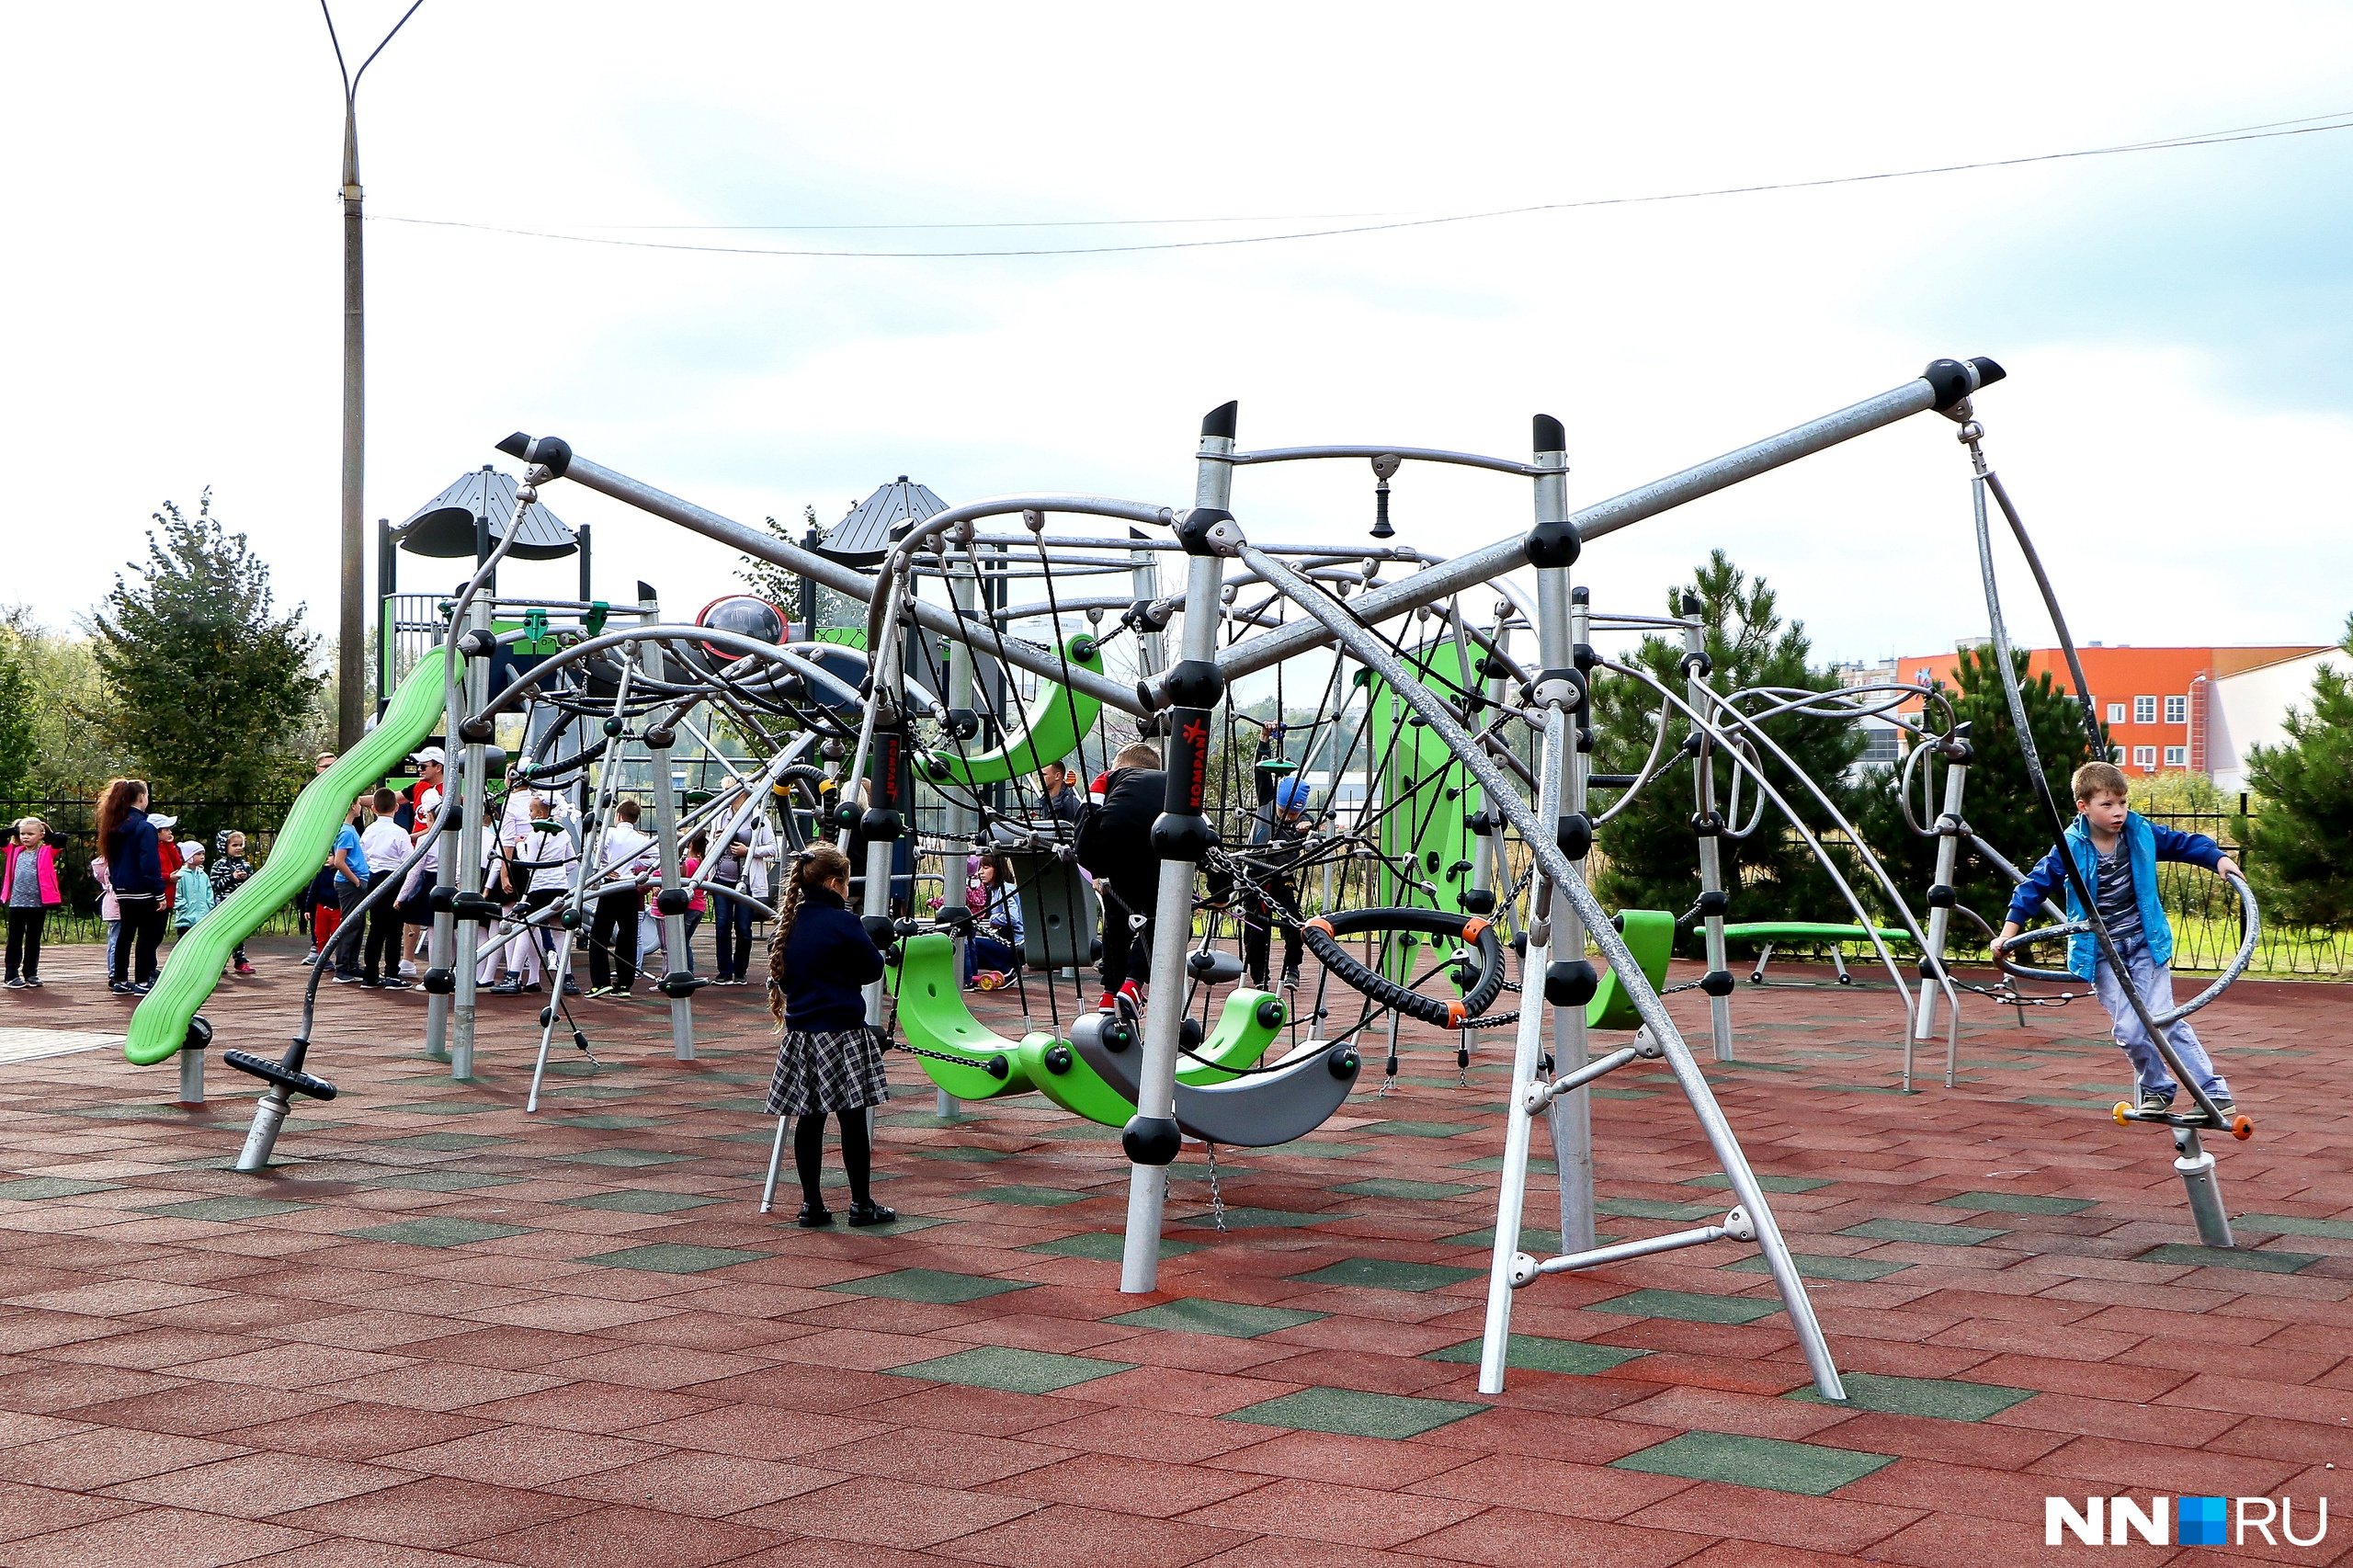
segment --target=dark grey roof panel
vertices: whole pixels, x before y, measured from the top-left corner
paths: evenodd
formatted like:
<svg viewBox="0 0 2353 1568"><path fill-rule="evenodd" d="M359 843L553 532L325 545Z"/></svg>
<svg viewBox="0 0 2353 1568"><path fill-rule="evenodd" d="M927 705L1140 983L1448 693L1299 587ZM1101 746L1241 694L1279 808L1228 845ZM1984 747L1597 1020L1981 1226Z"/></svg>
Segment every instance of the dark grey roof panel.
<svg viewBox="0 0 2353 1568"><path fill-rule="evenodd" d="M891 544L914 524L947 509L947 504L926 486L903 476L878 488L866 501L855 507L826 534L818 552L840 562L860 568L879 564Z"/></svg>
<svg viewBox="0 0 2353 1568"><path fill-rule="evenodd" d="M402 549L417 554L439 558L472 558L475 551L475 518L487 517L494 544L504 537L514 515L519 486L516 479L488 465L464 474L398 527L393 533ZM508 555L514 558L535 560L557 559L573 553L578 547L574 532L542 504L535 501L524 513L520 531Z"/></svg>

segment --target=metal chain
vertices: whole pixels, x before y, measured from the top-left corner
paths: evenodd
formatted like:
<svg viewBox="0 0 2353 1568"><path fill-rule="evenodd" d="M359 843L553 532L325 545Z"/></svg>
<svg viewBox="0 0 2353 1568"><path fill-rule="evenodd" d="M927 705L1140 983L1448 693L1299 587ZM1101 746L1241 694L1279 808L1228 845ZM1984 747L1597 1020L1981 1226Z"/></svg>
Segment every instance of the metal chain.
<svg viewBox="0 0 2353 1568"><path fill-rule="evenodd" d="M1222 1234L1227 1233L1228 1226L1216 1161L1214 1142L1205 1142L1211 1213L1216 1231Z"/></svg>

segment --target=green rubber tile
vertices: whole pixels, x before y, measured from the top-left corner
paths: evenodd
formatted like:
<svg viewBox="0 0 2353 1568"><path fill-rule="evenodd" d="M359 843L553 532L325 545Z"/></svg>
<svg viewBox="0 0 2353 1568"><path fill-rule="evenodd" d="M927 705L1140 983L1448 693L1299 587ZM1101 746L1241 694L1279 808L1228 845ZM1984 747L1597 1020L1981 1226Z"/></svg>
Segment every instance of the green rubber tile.
<svg viewBox="0 0 2353 1568"><path fill-rule="evenodd" d="M1801 1276L1806 1278L1857 1282L1874 1280L1914 1267L1908 1263L1846 1256L1792 1254ZM1769 1275L1769 1267L1762 1255L1753 1255L1719 1267L1724 1271Z"/></svg>
<svg viewBox="0 0 2353 1568"><path fill-rule="evenodd" d="M446 1170L371 1178L364 1184L369 1187L434 1192L451 1192L517 1184L525 1178Z"/></svg>
<svg viewBox="0 0 2353 1568"><path fill-rule="evenodd" d="M943 1117L926 1112L905 1112L876 1116L879 1125L937 1130L961 1125L983 1119L969 1113ZM1107 1129L1108 1135L1117 1138L1120 1132L1120 1129Z"/></svg>
<svg viewBox="0 0 2353 1568"><path fill-rule="evenodd" d="M2267 1214L2248 1214L2241 1217L2238 1222L2243 1227L2253 1231L2353 1240L2353 1221L2307 1219ZM0 1196L5 1194L6 1188L0 1188Z"/></svg>
<svg viewBox="0 0 2353 1568"><path fill-rule="evenodd" d="M2014 1103L2075 1109L2089 1108L2105 1109L2114 1103L2113 1096L2104 1100L2088 1099L2074 1096L2028 1096L2020 1097Z"/></svg>
<svg viewBox="0 0 2353 1568"><path fill-rule="evenodd" d="M225 1196L174 1203L142 1210L142 1212L163 1217L225 1222L242 1221L258 1217L303 1210L313 1205L286 1200L237 1196Z"/></svg>
<svg viewBox="0 0 2353 1568"><path fill-rule="evenodd" d="M822 1289L837 1293L937 1304L955 1304L1033 1288L1030 1284L959 1273L919 1268L910 1268L828 1285Z"/></svg>
<svg viewBox="0 0 2353 1568"><path fill-rule="evenodd" d="M979 1163L993 1163L1012 1157L1002 1152L979 1148L959 1146L932 1148L914 1147L903 1151L913 1157L940 1161Z"/></svg>
<svg viewBox="0 0 2353 1568"><path fill-rule="evenodd" d="M1855 1237L1928 1244L1956 1246L1975 1245L2009 1233L2006 1229L1931 1223L1880 1218L1846 1228L1839 1234Z"/></svg>
<svg viewBox="0 0 2353 1568"><path fill-rule="evenodd" d="M137 1104L68 1108L58 1113L86 1119L108 1120L184 1119L195 1115L199 1108L161 1104ZM222 1091L215 1089L214 1099L223 1098Z"/></svg>
<svg viewBox="0 0 2353 1568"><path fill-rule="evenodd" d="M2095 1206L2097 1200L2020 1194L1984 1192L1969 1192L1937 1200L1935 1206L1978 1211L1994 1211L2041 1215L2066 1215L2077 1213ZM2347 1235L2353 1235L2353 1227L2347 1227Z"/></svg>
<svg viewBox="0 0 2353 1568"><path fill-rule="evenodd" d="M0 1200L34 1201L72 1197L118 1189L113 1184L51 1177L27 1177L0 1183Z"/></svg>
<svg viewBox="0 0 2353 1568"><path fill-rule="evenodd" d="M381 1146L404 1147L436 1152L460 1152L497 1144L514 1142L511 1138L449 1132L435 1132L388 1140L374 1140L370 1142Z"/></svg>
<svg viewBox="0 0 2353 1568"><path fill-rule="evenodd" d="M533 1233L535 1228L496 1224L455 1218L431 1217L338 1233L352 1239L448 1249L480 1241Z"/></svg>
<svg viewBox="0 0 2353 1568"><path fill-rule="evenodd" d="M1386 1394L1337 1388L1315 1387L1231 1412L1219 1419L1338 1435L1404 1440L1486 1410L1484 1404Z"/></svg>
<svg viewBox="0 0 2353 1568"><path fill-rule="evenodd" d="M995 1346L981 1346L944 1357L887 1369L895 1375L1017 1393L1044 1394L1133 1369L1136 1364Z"/></svg>
<svg viewBox="0 0 2353 1568"><path fill-rule="evenodd" d="M1860 1094L1888 1096L1903 1096L1918 1091L1907 1091L1898 1086L1882 1085L1824 1084L1819 1086L1822 1092L1847 1094Z"/></svg>
<svg viewBox="0 0 2353 1568"><path fill-rule="evenodd" d="M1341 1212L1312 1213L1246 1207L1227 1207L1224 1211L1227 1229L1311 1226L1328 1221L1354 1217ZM1215 1227L1213 1216L1204 1214L1184 1221L1188 1226Z"/></svg>
<svg viewBox="0 0 2353 1568"><path fill-rule="evenodd" d="M1694 1431L1612 1461L1614 1468L1817 1496L1822 1496L1894 1462L1895 1457L1784 1440Z"/></svg>
<svg viewBox="0 0 2353 1568"><path fill-rule="evenodd" d="M1962 1422L1979 1422L2033 1397L2038 1391L1973 1382L1846 1372L1842 1377L1847 1398L1839 1403L1851 1408ZM1810 1384L1781 1396L1802 1402L1826 1403Z"/></svg>
<svg viewBox="0 0 2353 1568"><path fill-rule="evenodd" d="M1650 1354L1649 1351L1516 1334L1509 1336L1506 1363L1509 1368L1576 1375L1595 1375ZM1482 1358L1482 1340L1475 1338L1425 1354L1422 1359L1476 1365Z"/></svg>
<svg viewBox="0 0 2353 1568"><path fill-rule="evenodd" d="M635 1088L601 1085L585 1084L551 1087L546 1090L547 1096L556 1098L569 1098L583 1097L598 1100L608 1101L635 1097L643 1092L642 1087Z"/></svg>
<svg viewBox="0 0 2353 1568"><path fill-rule="evenodd" d="M849 1233L883 1237L892 1237L943 1225L952 1224L956 1221L939 1218L902 1213L889 1223L858 1228Z"/></svg>
<svg viewBox="0 0 2353 1568"><path fill-rule="evenodd" d="M1123 1129L1106 1127L1090 1121L1079 1120L1036 1130L1033 1135L1042 1140L1101 1142L1120 1142Z"/></svg>
<svg viewBox="0 0 2353 1568"><path fill-rule="evenodd" d="M596 1115L567 1115L557 1119L554 1125L600 1131L631 1130L664 1125L664 1119L633 1116L599 1114Z"/></svg>
<svg viewBox="0 0 2353 1568"><path fill-rule="evenodd" d="M1358 1196L1413 1200L1431 1200L1457 1197L1482 1189L1472 1185L1418 1181L1395 1178L1369 1178L1336 1187L1330 1190Z"/></svg>
<svg viewBox="0 0 2353 1568"><path fill-rule="evenodd" d="M1477 1130L1473 1124L1413 1120L1386 1120L1363 1130L1370 1132L1437 1139L1450 1138Z"/></svg>
<svg viewBox="0 0 2353 1568"><path fill-rule="evenodd" d="M649 1150L631 1149L600 1149L550 1156L561 1162L615 1167L641 1167L688 1162L694 1156Z"/></svg>
<svg viewBox="0 0 2353 1568"><path fill-rule="evenodd" d="M1033 1207L1058 1207L1083 1201L1096 1194L1030 1185L1010 1185L981 1189L970 1195L978 1201Z"/></svg>
<svg viewBox="0 0 2353 1568"><path fill-rule="evenodd" d="M1591 1086L1585 1091L1593 1098L1619 1100L1643 1100L1657 1096L1654 1091Z"/></svg>
<svg viewBox="0 0 2353 1568"><path fill-rule="evenodd" d="M1598 1199L1595 1205L1597 1212L1622 1218L1636 1218L1663 1221L1690 1221L1717 1218L1724 1211L1721 1205L1631 1199Z"/></svg>
<svg viewBox="0 0 2353 1568"><path fill-rule="evenodd" d="M426 1116L470 1116L513 1108L499 1102L453 1101L391 1105L381 1108L389 1111Z"/></svg>
<svg viewBox="0 0 2353 1568"><path fill-rule="evenodd" d="M1565 1250L1559 1231L1522 1228L1519 1237L1519 1250L1540 1256L1556 1256ZM1442 1244L1457 1245L1492 1251L1495 1242L1495 1228L1489 1227L1439 1239ZM1623 1238L1618 1236L1597 1233L1596 1244L1609 1244Z"/></svg>
<svg viewBox="0 0 2353 1568"><path fill-rule="evenodd" d="M767 1116L766 1096L738 1096L707 1102L707 1108L760 1116Z"/></svg>
<svg viewBox="0 0 2353 1568"><path fill-rule="evenodd" d="M1124 1256L1124 1238L1119 1232L1091 1232L1022 1247L1021 1251L1061 1256L1078 1257L1108 1262L1120 1262ZM1159 1243L1159 1256L1165 1260L1201 1250L1201 1244L1167 1240Z"/></svg>
<svg viewBox="0 0 2353 1568"><path fill-rule="evenodd" d="M1584 1310L1632 1317L1653 1317L1691 1322L1739 1324L1753 1322L1782 1310L1776 1299L1724 1296L1648 1288L1606 1301L1587 1303Z"/></svg>
<svg viewBox="0 0 2353 1568"><path fill-rule="evenodd" d="M1424 1292L1469 1279L1483 1278L1485 1270L1456 1267L1402 1262L1367 1257L1351 1257L1301 1276L1290 1277L1300 1282L1331 1286L1347 1286Z"/></svg>
<svg viewBox="0 0 2353 1568"><path fill-rule="evenodd" d="M559 1200L559 1206L648 1215L664 1214L719 1203L723 1199L682 1193L638 1189L624 1189Z"/></svg>
<svg viewBox="0 0 2353 1568"><path fill-rule="evenodd" d="M1761 1188L1768 1191L1785 1193L1803 1193L1836 1184L1831 1178L1807 1178L1775 1176L1756 1175L1754 1179ZM1728 1176L1720 1172L1688 1180L1681 1184L1708 1188L1729 1190L1732 1185Z"/></svg>
<svg viewBox="0 0 2353 1568"><path fill-rule="evenodd" d="M2287 1252L2269 1252L2249 1247L2212 1248L2192 1244L2164 1244L2141 1256L2136 1261L2291 1274L2322 1260L2321 1256Z"/></svg>
<svg viewBox="0 0 2353 1568"><path fill-rule="evenodd" d="M1497 1155L1450 1164L1447 1168L1478 1172L1499 1173L1505 1168L1504 1157ZM1553 1176L1557 1176L1557 1165L1554 1159L1547 1157L1533 1157L1528 1160L1526 1167L1529 1173Z"/></svg>
<svg viewBox="0 0 2353 1568"><path fill-rule="evenodd" d="M761 1260L776 1255L764 1252L691 1245L681 1244L653 1244L579 1258L580 1262L611 1267L671 1274L696 1274L738 1264Z"/></svg>
<svg viewBox="0 0 2353 1568"><path fill-rule="evenodd" d="M1332 1159L1354 1157L1371 1152L1371 1145L1367 1145L1300 1139L1288 1143L1255 1149L1254 1153L1260 1156L1277 1154L1313 1158Z"/></svg>
<svg viewBox="0 0 2353 1568"><path fill-rule="evenodd" d="M1275 1331L1323 1320L1331 1314L1323 1312L1239 1304L1189 1297L1103 1320L1117 1324L1251 1339Z"/></svg>

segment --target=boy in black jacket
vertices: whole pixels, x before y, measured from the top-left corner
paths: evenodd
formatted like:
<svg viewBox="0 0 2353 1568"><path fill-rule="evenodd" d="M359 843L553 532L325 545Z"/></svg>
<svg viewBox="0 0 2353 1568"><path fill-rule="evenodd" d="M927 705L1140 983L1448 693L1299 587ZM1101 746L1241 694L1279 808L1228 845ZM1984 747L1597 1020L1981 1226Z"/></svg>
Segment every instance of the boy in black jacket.
<svg viewBox="0 0 2353 1568"><path fill-rule="evenodd" d="M1103 906L1101 975L1105 991L1100 1006L1108 1012L1133 972L1140 978L1149 967L1150 922L1157 903L1160 862L1152 846L1151 831L1165 805L1166 784L1159 752L1149 744L1136 744L1117 755L1100 804L1091 808L1081 826L1075 848L1079 864L1096 878ZM1131 915L1141 915L1147 924L1141 934L1131 926Z"/></svg>

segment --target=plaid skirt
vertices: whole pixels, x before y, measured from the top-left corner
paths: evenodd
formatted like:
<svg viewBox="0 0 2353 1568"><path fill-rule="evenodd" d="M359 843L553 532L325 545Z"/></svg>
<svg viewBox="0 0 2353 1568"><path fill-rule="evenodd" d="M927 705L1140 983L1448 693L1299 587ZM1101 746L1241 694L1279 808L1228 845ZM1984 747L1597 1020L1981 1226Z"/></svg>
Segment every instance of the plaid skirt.
<svg viewBox="0 0 2353 1568"><path fill-rule="evenodd" d="M782 1040L767 1104L767 1114L802 1116L858 1109L885 1103L889 1097L885 1072L875 1029L860 1026L835 1032L788 1031Z"/></svg>

